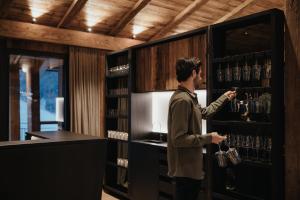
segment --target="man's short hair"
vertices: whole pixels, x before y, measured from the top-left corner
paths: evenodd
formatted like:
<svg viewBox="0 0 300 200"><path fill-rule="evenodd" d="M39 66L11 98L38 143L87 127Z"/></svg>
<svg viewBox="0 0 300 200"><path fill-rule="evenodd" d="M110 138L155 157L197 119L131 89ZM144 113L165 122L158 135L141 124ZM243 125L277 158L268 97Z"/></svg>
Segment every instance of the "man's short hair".
<svg viewBox="0 0 300 200"><path fill-rule="evenodd" d="M176 65L176 75L178 82L186 81L192 74L193 70L195 70L197 74L199 73L201 65L202 65L201 61L197 58L181 58L177 60Z"/></svg>

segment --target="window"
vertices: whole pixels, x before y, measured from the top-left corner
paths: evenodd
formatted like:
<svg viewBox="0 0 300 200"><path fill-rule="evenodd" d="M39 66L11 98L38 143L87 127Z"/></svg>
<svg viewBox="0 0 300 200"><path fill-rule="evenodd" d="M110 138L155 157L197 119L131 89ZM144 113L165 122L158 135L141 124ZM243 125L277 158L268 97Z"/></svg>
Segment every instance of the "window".
<svg viewBox="0 0 300 200"><path fill-rule="evenodd" d="M10 122L10 132L11 138L17 138L24 140L26 131L54 131L58 130L58 123L55 118L56 116L56 110L55 106L56 101L56 97L62 96L62 81L63 59L50 58L19 55L10 55Z"/></svg>

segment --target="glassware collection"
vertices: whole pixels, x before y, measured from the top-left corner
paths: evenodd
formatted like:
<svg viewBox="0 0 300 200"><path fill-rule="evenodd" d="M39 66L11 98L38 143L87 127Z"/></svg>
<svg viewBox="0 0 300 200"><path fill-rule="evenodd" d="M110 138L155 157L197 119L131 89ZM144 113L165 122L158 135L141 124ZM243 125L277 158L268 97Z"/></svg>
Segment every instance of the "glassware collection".
<svg viewBox="0 0 300 200"><path fill-rule="evenodd" d="M239 121L254 122L271 122L271 111L272 96L270 88L271 74L271 70L272 66L270 53L266 51L264 52L260 52L233 56L216 59L215 64L215 77L214 92L217 94L216 97L228 90L233 90L237 92L237 96L224 108L221 114L217 115L215 119L224 121L222 126L226 125L226 128L219 131L223 132L225 129L232 134L227 135L227 139L216 147L215 156L218 166L226 169L227 176L232 178L235 172L234 165L236 165L243 161L249 161L246 163L260 163L271 164L272 162L271 156L272 152L272 137L268 136L258 135L257 133L259 126L253 126L253 134L237 134L229 124L225 122L231 120L239 122ZM242 131L246 129L245 124L238 124ZM233 188L232 184L228 184L228 189ZM267 126L267 123L262 123Z"/></svg>
<svg viewBox="0 0 300 200"><path fill-rule="evenodd" d="M111 138L121 140L128 141L128 133L126 132L116 131L112 130L108 130L108 138Z"/></svg>
<svg viewBox="0 0 300 200"><path fill-rule="evenodd" d="M264 114L263 122L264 121L268 121L270 120L271 108L271 103L272 97L270 93L266 92L259 92L255 91L253 92L247 92L241 93L239 92L237 97L230 102L227 107L228 107L228 111L231 113L239 113L242 120L249 122L254 121L256 121L254 114Z"/></svg>
<svg viewBox="0 0 300 200"><path fill-rule="evenodd" d="M232 164L235 165L239 164L242 161L247 161L251 162L271 164L272 162L272 138L269 136L249 135L245 135L229 134L226 141L218 145L219 149L215 154L216 159L219 166L224 168L228 166L230 160Z"/></svg>
<svg viewBox="0 0 300 200"><path fill-rule="evenodd" d="M120 166L127 168L128 168L128 159L118 158L117 159L117 165Z"/></svg>
<svg viewBox="0 0 300 200"><path fill-rule="evenodd" d="M225 146L229 149L226 153L227 156L228 154L227 152L231 149L236 149L237 153L243 161L250 161L255 162L266 163L271 164L272 138L268 136L252 135L229 134L226 141L219 145L219 153L221 150L221 145ZM234 162L231 163L235 164Z"/></svg>
<svg viewBox="0 0 300 200"><path fill-rule="evenodd" d="M127 65L121 65L109 68L108 73L109 71L109 75L119 75L128 74L129 68L129 64L125 64Z"/></svg>
<svg viewBox="0 0 300 200"><path fill-rule="evenodd" d="M219 62L216 71L216 75L218 83L238 83L242 82L246 83L248 82L255 81L253 82L261 81L260 86L265 87L270 87L271 71L271 61L269 57L265 57L262 59L257 57L253 59L254 58L237 58L233 57L224 58L224 60L230 60L226 62Z"/></svg>

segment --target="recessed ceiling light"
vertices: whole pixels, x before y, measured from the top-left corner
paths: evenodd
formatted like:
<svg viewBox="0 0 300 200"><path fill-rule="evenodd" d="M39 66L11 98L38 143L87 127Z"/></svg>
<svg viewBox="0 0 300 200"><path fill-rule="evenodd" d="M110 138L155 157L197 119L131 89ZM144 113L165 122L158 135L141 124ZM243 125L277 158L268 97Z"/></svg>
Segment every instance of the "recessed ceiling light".
<svg viewBox="0 0 300 200"><path fill-rule="evenodd" d="M89 31L87 32L91 32L92 30L92 28L90 26L87 30Z"/></svg>
<svg viewBox="0 0 300 200"><path fill-rule="evenodd" d="M37 21L36 18L33 18L32 21L35 22Z"/></svg>

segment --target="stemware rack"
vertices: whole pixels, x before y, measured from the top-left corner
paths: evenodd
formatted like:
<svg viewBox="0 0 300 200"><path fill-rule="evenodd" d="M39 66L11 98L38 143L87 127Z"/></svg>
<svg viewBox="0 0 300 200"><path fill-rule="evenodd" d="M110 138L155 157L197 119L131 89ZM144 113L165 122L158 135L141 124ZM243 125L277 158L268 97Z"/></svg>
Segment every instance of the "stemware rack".
<svg viewBox="0 0 300 200"><path fill-rule="evenodd" d="M211 162L211 169L209 173L211 178L212 194L213 199L235 199L252 200L283 199L283 126L284 122L283 115L283 33L280 29L283 24L282 12L272 12L256 16L246 17L229 22L215 25L211 27L211 40L212 51L209 57L210 63L208 69L208 103L215 100L226 91L234 89L237 93L237 98L225 105L218 113L208 120L208 131L214 131L227 136L227 144L220 144L222 150L226 152L229 147L237 149L242 161L239 165L230 164L223 168L219 167L215 154L219 149L216 144L210 148ZM265 31L264 44L255 36L262 34L261 30ZM243 45L240 44L243 39Z"/></svg>

